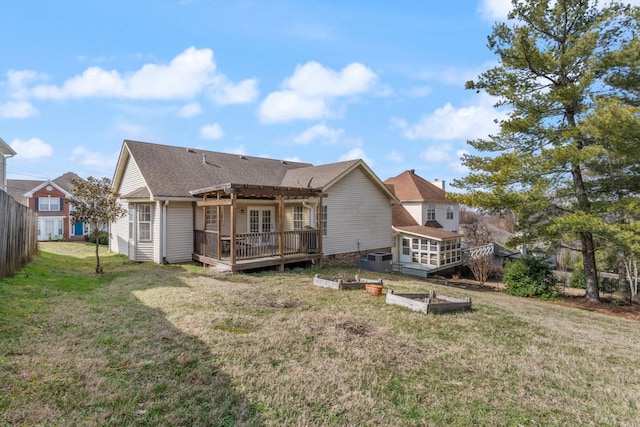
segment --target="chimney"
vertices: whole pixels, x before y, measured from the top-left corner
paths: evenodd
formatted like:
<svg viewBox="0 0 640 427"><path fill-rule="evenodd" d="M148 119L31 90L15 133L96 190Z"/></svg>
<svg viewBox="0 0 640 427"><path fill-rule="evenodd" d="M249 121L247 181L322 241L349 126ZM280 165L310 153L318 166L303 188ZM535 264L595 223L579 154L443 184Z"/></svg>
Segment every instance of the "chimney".
<svg viewBox="0 0 640 427"><path fill-rule="evenodd" d="M444 180L434 179L436 180L432 181L432 184L441 189L444 191L446 191L445 182Z"/></svg>

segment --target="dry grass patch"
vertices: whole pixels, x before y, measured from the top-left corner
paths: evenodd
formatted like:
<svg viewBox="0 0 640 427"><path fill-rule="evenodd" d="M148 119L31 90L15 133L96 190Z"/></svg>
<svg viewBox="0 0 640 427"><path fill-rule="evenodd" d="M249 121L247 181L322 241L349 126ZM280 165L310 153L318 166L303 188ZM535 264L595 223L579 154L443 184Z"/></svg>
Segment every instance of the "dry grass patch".
<svg viewBox="0 0 640 427"><path fill-rule="evenodd" d="M637 375L637 356L640 352L640 330L638 323L538 301L522 299L496 293L447 288L406 277L384 276L385 287L401 292L428 292L429 288L454 297L472 296L474 309L470 312L431 316L390 305L361 291L336 291L312 286L314 270L281 274L226 276L191 266L162 266L129 263L120 257L106 256L106 270L112 272L107 281L80 283L62 288L50 276L29 291L18 292L23 282L0 281L0 295L6 300L20 300L28 292L40 292L39 307L17 323L12 313L0 312L13 328L12 338L0 337L0 424L87 425L582 425L633 425L639 418L640 379ZM57 263L62 276L85 266L74 256Z"/></svg>

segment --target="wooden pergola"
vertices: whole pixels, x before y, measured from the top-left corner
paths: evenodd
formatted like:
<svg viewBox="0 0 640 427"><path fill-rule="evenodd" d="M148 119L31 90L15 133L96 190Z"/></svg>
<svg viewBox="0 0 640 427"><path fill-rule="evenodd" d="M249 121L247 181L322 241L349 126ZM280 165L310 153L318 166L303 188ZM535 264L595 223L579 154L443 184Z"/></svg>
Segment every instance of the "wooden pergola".
<svg viewBox="0 0 640 427"><path fill-rule="evenodd" d="M317 200L316 221L319 227L322 222L322 199L327 195L320 189L243 184L228 183L191 191L191 195L202 198L196 202L196 207L217 207L217 235L221 237L221 207L230 206L230 262L232 266L237 265L237 223L238 201L246 202L252 200L270 200L277 201L278 211L277 221L278 239L278 253L281 259L281 268L284 263L285 249L284 210L285 200L314 198ZM318 259L321 264L322 256L322 233L318 229ZM218 238L215 252L220 260L222 251L222 240ZM206 209L203 209L203 225L206 225Z"/></svg>

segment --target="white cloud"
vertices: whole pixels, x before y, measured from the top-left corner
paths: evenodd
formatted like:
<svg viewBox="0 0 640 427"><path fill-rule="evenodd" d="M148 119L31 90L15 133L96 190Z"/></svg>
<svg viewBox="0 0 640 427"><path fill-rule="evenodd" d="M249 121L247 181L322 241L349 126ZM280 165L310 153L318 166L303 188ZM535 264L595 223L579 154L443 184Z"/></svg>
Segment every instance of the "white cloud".
<svg viewBox="0 0 640 427"><path fill-rule="evenodd" d="M271 92L260 105L259 114L262 121L267 123L291 121L301 119L317 119L330 117L331 113L329 106L332 100L366 93L372 90L377 79L377 75L367 67L359 63L353 63L348 65L339 72L324 67L320 64L312 61L302 65L298 65L292 76L285 79L279 91Z"/></svg>
<svg viewBox="0 0 640 427"><path fill-rule="evenodd" d="M95 66L88 68L81 74L68 79L61 85L37 85L31 89L32 96L41 99L54 99L85 98L89 97L156 100L191 99L206 91L213 93L212 100L222 104L252 102L257 96L256 80L246 80L236 84L228 80L226 76L218 72L212 49L198 49L190 47L166 64L147 63L138 70L130 73L122 73L117 70L108 70Z"/></svg>
<svg viewBox="0 0 640 427"><path fill-rule="evenodd" d="M308 144L318 140L329 143L336 143L343 134L344 133L344 129L334 129L329 127L324 124L318 124L306 130L300 134L294 137L294 141L301 144Z"/></svg>
<svg viewBox="0 0 640 427"><path fill-rule="evenodd" d="M420 158L430 163L441 163L445 162L450 159L451 154L452 150L452 146L447 143L438 143L430 146L419 154Z"/></svg>
<svg viewBox="0 0 640 427"><path fill-rule="evenodd" d="M218 140L222 138L224 134L221 125L217 123L213 123L215 124L210 124L206 125L201 128L199 133L201 138L211 140Z"/></svg>
<svg viewBox="0 0 640 427"><path fill-rule="evenodd" d="M116 166L118 153L107 156L103 153L96 152L88 150L85 146L77 146L72 152L70 159L72 162L76 162L84 166L102 170L111 170Z"/></svg>
<svg viewBox="0 0 640 427"><path fill-rule="evenodd" d="M506 21L508 14L511 10L512 6L511 4L511 0L482 0L478 10L481 16L486 20L491 22L500 21Z"/></svg>
<svg viewBox="0 0 640 427"><path fill-rule="evenodd" d="M30 117L37 115L38 113L37 109L28 101L9 101L5 103L0 103L0 118L14 119L18 119Z"/></svg>
<svg viewBox="0 0 640 427"><path fill-rule="evenodd" d="M300 119L314 119L325 118L329 116L329 110L323 98L305 98L294 92L290 91L277 91L269 94L261 104L259 110L259 115L262 121L267 123L284 122Z"/></svg>
<svg viewBox="0 0 640 427"><path fill-rule="evenodd" d="M320 64L312 61L302 65L298 65L292 77L286 79L283 86L303 96L308 97L320 96L321 97L335 97L353 95L366 92L371 89L376 79L376 74L364 65L357 63L350 64L338 72L324 67Z"/></svg>
<svg viewBox="0 0 640 427"><path fill-rule="evenodd" d="M493 108L494 99L484 94L479 96L474 105L458 108L449 103L430 114L422 116L416 123L405 128L404 136L410 140L423 139L448 140L481 138L497 131L500 126L494 121L506 118L506 112ZM395 123L402 124L401 120L396 119Z"/></svg>
<svg viewBox="0 0 640 427"><path fill-rule="evenodd" d="M365 161L369 167L373 167L375 163L372 159L367 156L365 152L362 148L354 148L345 154L339 157L339 161L345 161L352 160L361 159Z"/></svg>
<svg viewBox="0 0 640 427"><path fill-rule="evenodd" d="M231 104L242 104L254 102L258 96L257 79L248 79L236 84L234 84L226 79L221 79L220 83L215 85L212 94L212 99L218 104L224 105Z"/></svg>
<svg viewBox="0 0 640 427"><path fill-rule="evenodd" d="M393 162L402 162L403 160L403 154L395 150L393 150L387 155L387 159Z"/></svg>
<svg viewBox="0 0 640 427"><path fill-rule="evenodd" d="M38 138L32 138L28 140L14 139L10 145L13 150L17 153L16 158L31 160L36 160L49 157L53 154L53 150L52 146L44 142Z"/></svg>
<svg viewBox="0 0 640 427"><path fill-rule="evenodd" d="M202 109L200 103L196 102L192 102L194 103L189 103L185 105L177 112L177 116L184 118L190 118L202 113Z"/></svg>

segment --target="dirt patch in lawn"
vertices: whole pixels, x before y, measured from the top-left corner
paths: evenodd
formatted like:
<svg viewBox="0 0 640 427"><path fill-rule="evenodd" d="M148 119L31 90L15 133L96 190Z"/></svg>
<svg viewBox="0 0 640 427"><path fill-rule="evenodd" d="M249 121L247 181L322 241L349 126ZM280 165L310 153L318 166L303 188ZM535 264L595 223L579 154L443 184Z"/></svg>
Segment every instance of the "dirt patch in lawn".
<svg viewBox="0 0 640 427"><path fill-rule="evenodd" d="M577 296L567 295L555 302L562 305L574 307L590 311L596 311L601 313L625 318L633 320L640 321L640 303L625 301L619 298L611 297L601 297L600 302L590 302L586 300L584 296Z"/></svg>

